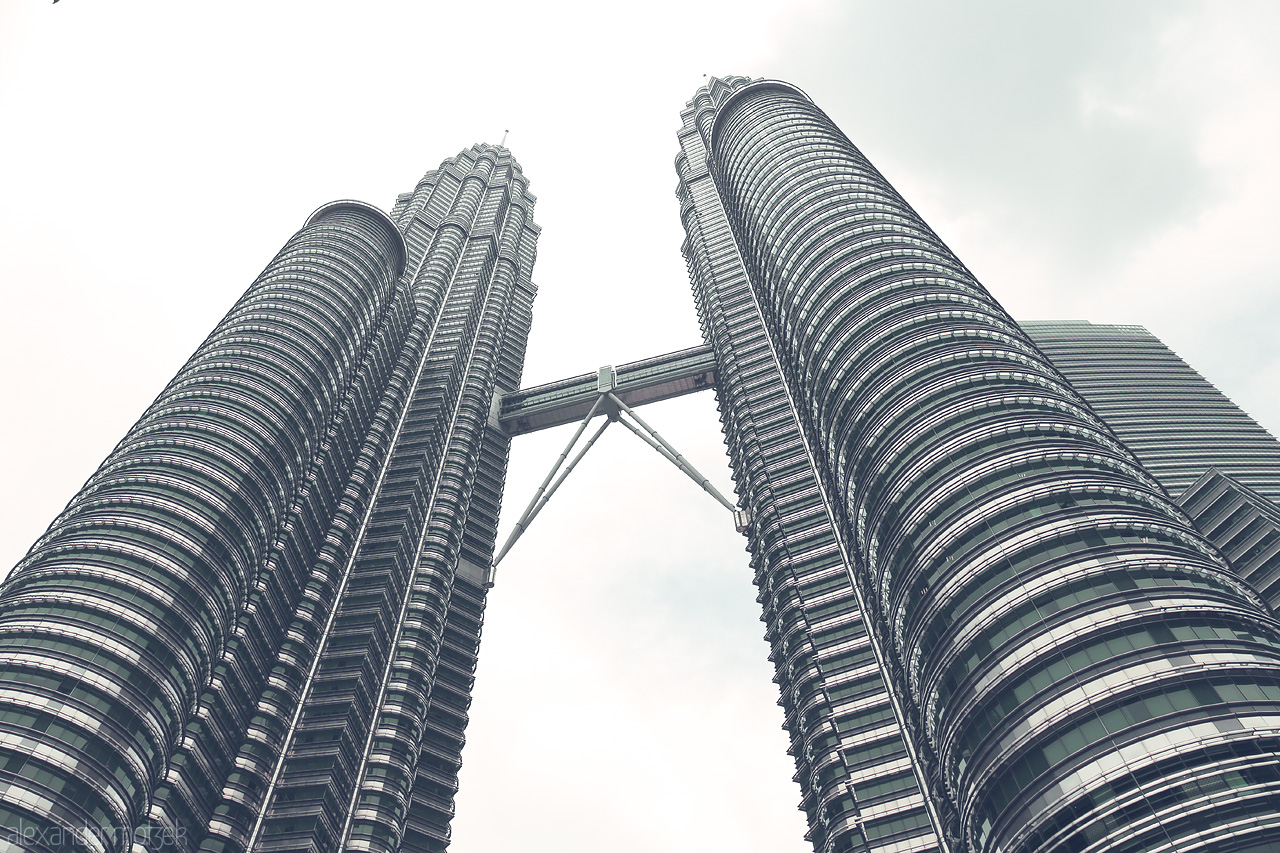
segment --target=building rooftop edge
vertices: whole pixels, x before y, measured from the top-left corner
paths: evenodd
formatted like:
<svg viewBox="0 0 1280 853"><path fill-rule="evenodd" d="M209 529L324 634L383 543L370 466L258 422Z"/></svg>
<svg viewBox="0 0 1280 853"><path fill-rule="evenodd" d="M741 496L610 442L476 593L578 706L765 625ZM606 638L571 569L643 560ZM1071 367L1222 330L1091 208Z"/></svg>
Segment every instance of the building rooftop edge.
<svg viewBox="0 0 1280 853"><path fill-rule="evenodd" d="M407 261L407 247L402 233L388 214L376 206L366 202L352 199L340 199L323 204L310 214L304 223L304 228L316 223L323 217L340 210L348 209L368 215L383 224L394 236L399 253L396 276L403 274Z"/></svg>
<svg viewBox="0 0 1280 853"><path fill-rule="evenodd" d="M709 130L708 149L710 154L716 148L718 135L723 119L736 104L745 98L762 90L777 89L791 93L812 104L813 100L799 87L785 81L768 78L753 81L734 92L717 108Z"/></svg>

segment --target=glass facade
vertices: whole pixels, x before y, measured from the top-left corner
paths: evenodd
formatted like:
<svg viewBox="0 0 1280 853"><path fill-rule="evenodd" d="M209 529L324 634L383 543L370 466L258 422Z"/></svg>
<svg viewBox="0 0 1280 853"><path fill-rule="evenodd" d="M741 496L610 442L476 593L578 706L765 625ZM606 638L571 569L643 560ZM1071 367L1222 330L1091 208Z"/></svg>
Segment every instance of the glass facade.
<svg viewBox="0 0 1280 853"><path fill-rule="evenodd" d="M337 202L321 208L277 256L23 560L0 591L0 818L25 851L442 850L446 847L509 442L491 416L494 395L518 388L534 293L530 278L538 233L526 180L505 149L480 144L449 159L398 200L390 216L359 202Z"/></svg>
<svg viewBox="0 0 1280 853"><path fill-rule="evenodd" d="M1280 501L1280 442L1143 327L1095 324L1081 321L1028 321L1021 324L1035 343L1184 510L1203 533L1222 551L1238 574L1253 585L1273 609L1280 607Z"/></svg>
<svg viewBox="0 0 1280 853"><path fill-rule="evenodd" d="M1199 529L1222 551L1238 574L1254 586L1274 610L1280 606L1280 506L1214 467L1203 474L1179 496L1178 502L1188 513Z"/></svg>
<svg viewBox="0 0 1280 853"><path fill-rule="evenodd" d="M929 813L939 847L955 851L1263 850L1280 844L1280 627L1161 487L950 251L810 99L789 84L733 78L709 82L686 109L678 168L690 271L706 337L721 361L721 407L740 495L752 516L750 539L786 705L789 691L809 697L819 675L825 704L811 700L787 720L795 742L813 750L796 754L816 850L896 850L929 843L910 815ZM780 610L792 597L771 573L779 537L805 555L803 528L788 528L768 484L789 474L753 446L796 446L797 479L811 478L817 510L838 553L831 575L847 578L904 748L928 808L905 811L884 836L872 830L882 787L862 776L856 752L844 744L823 665L809 666L823 623L794 626ZM736 385L726 380L740 348L768 369ZM776 392L777 423L756 415L766 385ZM843 783L849 800L829 809L836 782Z"/></svg>
<svg viewBox="0 0 1280 853"><path fill-rule="evenodd" d="M1201 375L1142 326L1097 324L1084 321L1025 321L1020 324L1033 341L1175 499L1179 499L1200 476L1213 467L1273 502L1280 501L1280 443Z"/></svg>

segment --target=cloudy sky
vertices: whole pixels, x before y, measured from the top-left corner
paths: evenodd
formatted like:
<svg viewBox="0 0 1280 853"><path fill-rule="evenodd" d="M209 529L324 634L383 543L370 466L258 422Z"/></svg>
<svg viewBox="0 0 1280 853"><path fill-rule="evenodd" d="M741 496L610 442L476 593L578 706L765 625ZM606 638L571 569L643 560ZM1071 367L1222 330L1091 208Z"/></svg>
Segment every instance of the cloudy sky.
<svg viewBox="0 0 1280 853"><path fill-rule="evenodd" d="M387 207L425 171L472 142L507 139L539 197L538 298L525 382L535 384L696 344L699 334L681 258L673 165L679 110L708 73L786 78L812 95L1016 316L1145 324L1274 432L1280 429L1280 240L1280 52L1280 5L1267 2L920 2L655 0L641 7L580 2L203 2L68 0L53 4L0 0L0 282L6 291L0 330L6 388L0 445L0 563L14 563L245 287L315 206L345 196ZM808 848L742 542L722 508L625 431L611 429L504 562L489 607L454 834L458 853L688 851L800 853ZM731 489L712 397L701 395L651 407L642 414L725 490ZM569 436L558 431L517 439L508 486L509 526Z"/></svg>

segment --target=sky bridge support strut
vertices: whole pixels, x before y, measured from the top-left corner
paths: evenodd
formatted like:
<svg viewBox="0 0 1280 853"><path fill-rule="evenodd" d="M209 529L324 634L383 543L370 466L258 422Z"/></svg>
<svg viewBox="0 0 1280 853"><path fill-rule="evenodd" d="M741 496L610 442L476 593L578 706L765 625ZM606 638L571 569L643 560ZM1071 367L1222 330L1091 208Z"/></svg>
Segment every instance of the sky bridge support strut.
<svg viewBox="0 0 1280 853"><path fill-rule="evenodd" d="M710 347L697 347L617 367L605 365L598 372L502 395L497 405L499 426L511 436L574 422L581 416L578 427L493 560L488 585L493 586L494 570L611 422L619 421L731 511L740 532L748 521L745 513L727 498L681 454L633 410L635 406L715 387L715 361ZM592 419L603 413L607 418L566 466L567 460Z"/></svg>

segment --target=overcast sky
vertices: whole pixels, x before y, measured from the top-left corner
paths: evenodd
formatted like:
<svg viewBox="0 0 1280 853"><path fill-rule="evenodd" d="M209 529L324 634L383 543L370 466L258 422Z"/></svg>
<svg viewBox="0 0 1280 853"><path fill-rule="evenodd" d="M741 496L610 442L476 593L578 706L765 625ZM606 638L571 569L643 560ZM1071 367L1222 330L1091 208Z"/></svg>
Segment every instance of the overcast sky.
<svg viewBox="0 0 1280 853"><path fill-rule="evenodd" d="M0 333L7 390L0 427L0 563L16 561L248 284L315 207L334 198L359 198L386 209L428 169L473 142L507 139L539 198L538 297L525 377L530 385L699 343L699 333L682 260L673 165L679 111L708 73L777 77L802 87L824 108L1015 316L1144 324L1275 433L1280 426L1280 239L1280 4L1268 2L802 2L654 0L642 6L555 2L207 2L68 0L54 4L0 0L0 281L6 291ZM503 563L490 599L454 833L458 853L802 852L808 849L743 543L723 508L624 430L610 430ZM731 488L712 396L704 394L650 407L641 414L727 492ZM505 520L509 527L569 436L563 430L515 440Z"/></svg>

